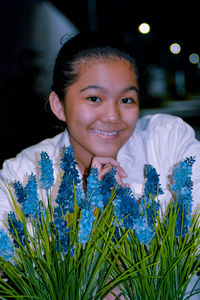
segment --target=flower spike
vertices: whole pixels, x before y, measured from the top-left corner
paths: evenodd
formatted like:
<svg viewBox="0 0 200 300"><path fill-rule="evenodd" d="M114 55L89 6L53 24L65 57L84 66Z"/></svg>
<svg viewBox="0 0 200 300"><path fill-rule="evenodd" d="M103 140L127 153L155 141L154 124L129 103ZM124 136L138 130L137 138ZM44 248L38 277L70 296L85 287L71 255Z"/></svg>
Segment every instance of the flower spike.
<svg viewBox="0 0 200 300"><path fill-rule="evenodd" d="M179 236L181 235L181 228L183 237L186 233L191 222L192 206L193 202L192 191L193 187L193 183L191 179L192 172L192 168L196 158L191 156L178 164L174 167L171 177L172 177L173 183L171 186L171 190L176 197L176 201L174 204L174 208L177 204L178 213L175 231L176 229L176 235ZM183 229L182 226L182 217L183 219Z"/></svg>
<svg viewBox="0 0 200 300"><path fill-rule="evenodd" d="M0 229L0 257L1 257L8 261L11 261L14 256L14 248L11 241L6 233L4 229Z"/></svg>
<svg viewBox="0 0 200 300"><path fill-rule="evenodd" d="M53 166L53 162L50 160L48 155L47 152L42 151L41 154L41 160L37 163L40 165L41 169L40 186L42 188L46 190L49 190L54 183Z"/></svg>

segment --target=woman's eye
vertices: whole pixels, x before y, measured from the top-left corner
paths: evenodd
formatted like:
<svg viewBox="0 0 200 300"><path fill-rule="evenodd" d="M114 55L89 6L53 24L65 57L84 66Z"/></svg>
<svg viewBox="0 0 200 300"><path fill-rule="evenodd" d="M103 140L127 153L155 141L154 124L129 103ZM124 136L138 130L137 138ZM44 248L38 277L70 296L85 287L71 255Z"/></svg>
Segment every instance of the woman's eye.
<svg viewBox="0 0 200 300"><path fill-rule="evenodd" d="M129 104L134 102L134 100L130 98L125 98L121 100L121 103L124 104Z"/></svg>
<svg viewBox="0 0 200 300"><path fill-rule="evenodd" d="M101 102L100 98L96 96L94 96L86 98L92 102L96 102L97 103Z"/></svg>

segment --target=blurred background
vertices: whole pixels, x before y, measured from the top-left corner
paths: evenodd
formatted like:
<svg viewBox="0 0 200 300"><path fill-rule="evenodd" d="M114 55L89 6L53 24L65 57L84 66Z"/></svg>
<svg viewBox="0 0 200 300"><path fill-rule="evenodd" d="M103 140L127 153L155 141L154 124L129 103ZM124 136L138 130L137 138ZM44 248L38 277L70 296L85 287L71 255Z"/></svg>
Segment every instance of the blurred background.
<svg viewBox="0 0 200 300"><path fill-rule="evenodd" d="M51 137L60 132L58 128L52 127L45 111L45 104L47 100L51 83L52 70L55 58L63 41L83 30L104 30L121 33L126 41L134 45L140 56L142 63L141 86L141 114L168 113L182 117L187 122L194 128L198 139L200 139L200 64L199 60L200 50L199 35L200 31L199 10L198 2L192 1L161 1L157 3L153 1L115 0L53 0L49 1L35 0L0 0L0 26L1 30L0 67L0 167L5 159L15 156L21 150L40 141L45 138Z"/></svg>

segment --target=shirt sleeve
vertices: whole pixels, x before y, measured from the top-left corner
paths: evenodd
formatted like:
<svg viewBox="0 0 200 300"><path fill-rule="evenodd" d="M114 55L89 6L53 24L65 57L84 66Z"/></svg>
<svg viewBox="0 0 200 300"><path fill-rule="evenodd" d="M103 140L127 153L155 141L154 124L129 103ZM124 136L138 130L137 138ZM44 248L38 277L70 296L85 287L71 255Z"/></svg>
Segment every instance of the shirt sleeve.
<svg viewBox="0 0 200 300"><path fill-rule="evenodd" d="M32 173L39 177L39 169L38 162L40 159L40 154L42 151L46 151L50 157L51 160L53 160L54 166L57 166L61 150L65 146L69 144L67 133L64 132L51 139L47 139L38 144L35 145L24 150L17 155L16 158L9 159L4 162L2 171L0 169L0 228L2 225L2 221L12 209L12 202L11 197L8 191L7 186L11 187L13 193L12 185L16 181L20 181L24 186L27 182L28 176Z"/></svg>
<svg viewBox="0 0 200 300"><path fill-rule="evenodd" d="M175 118L173 125L169 134L169 138L168 142L169 146L169 151L173 153L174 164L192 156L196 159L192 169L192 174L191 178L193 182L193 212L199 206L200 202L200 143L195 137L194 129L190 126L180 118Z"/></svg>
<svg viewBox="0 0 200 300"><path fill-rule="evenodd" d="M15 180L24 183L31 172L36 173L36 164L34 163L34 159L35 153L28 149L26 149L17 155L17 157L5 161L3 165L3 169L1 170L0 171L0 222L5 218L8 213L12 208L12 204L11 195L9 194L8 187L12 189L13 184ZM2 224L0 223L0 228Z"/></svg>
<svg viewBox="0 0 200 300"><path fill-rule="evenodd" d="M159 166L161 166L161 178L163 172L167 176L170 174L174 166L178 163L192 156L196 159L192 169L192 174L191 178L193 182L193 213L200 203L200 143L195 137L195 133L192 127L182 120L181 118L169 115L161 114L152 116L150 119L151 125L151 132L153 143L154 146L150 150L152 157L154 153L155 159L155 164L157 161L157 167L159 171Z"/></svg>

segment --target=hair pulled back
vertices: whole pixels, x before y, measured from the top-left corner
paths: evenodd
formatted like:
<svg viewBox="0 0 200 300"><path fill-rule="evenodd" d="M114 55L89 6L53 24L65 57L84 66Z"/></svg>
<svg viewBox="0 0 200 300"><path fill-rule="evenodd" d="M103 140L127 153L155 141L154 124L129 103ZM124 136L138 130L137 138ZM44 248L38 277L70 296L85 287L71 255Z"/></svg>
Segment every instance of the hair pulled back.
<svg viewBox="0 0 200 300"><path fill-rule="evenodd" d="M135 57L136 56L135 52L130 45L125 43L120 37L113 34L107 34L100 32L83 32L85 33L80 33L73 37L65 43L60 50L56 59L53 75L53 82L52 89L59 97L60 101L64 101L66 93L67 88L74 83L77 79L79 75L77 65L83 61L86 61L90 59L98 59L115 58L124 59L130 62L134 68L137 76L138 74Z"/></svg>

